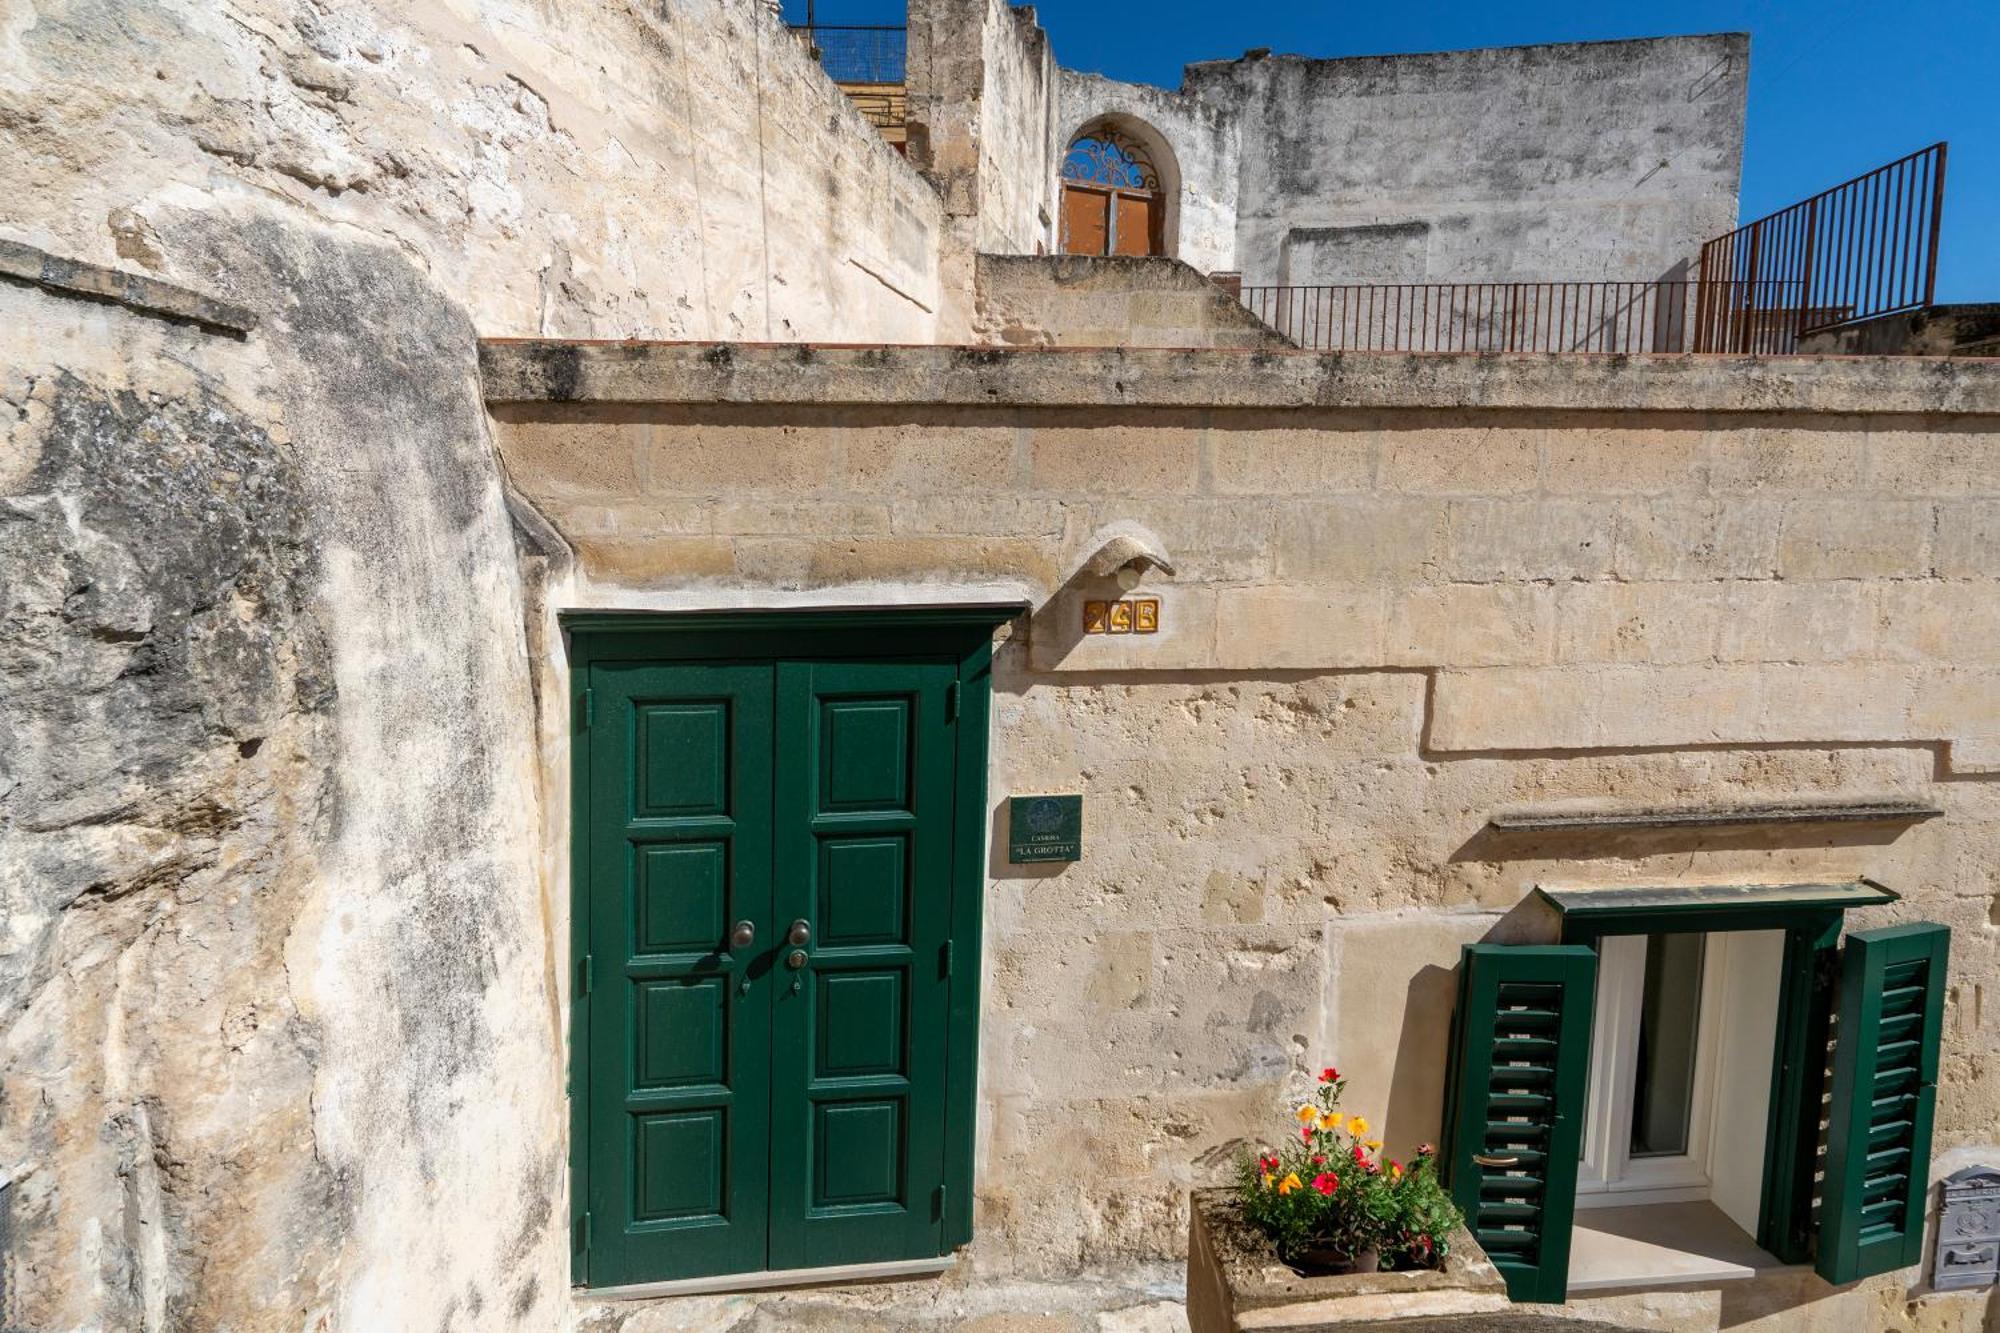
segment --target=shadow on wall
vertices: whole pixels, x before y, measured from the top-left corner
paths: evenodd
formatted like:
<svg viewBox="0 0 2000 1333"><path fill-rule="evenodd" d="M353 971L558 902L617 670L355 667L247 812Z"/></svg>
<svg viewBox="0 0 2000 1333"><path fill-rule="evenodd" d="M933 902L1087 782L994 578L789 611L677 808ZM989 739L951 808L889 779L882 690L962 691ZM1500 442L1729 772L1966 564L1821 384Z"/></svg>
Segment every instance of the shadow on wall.
<svg viewBox="0 0 2000 1333"><path fill-rule="evenodd" d="M1701 852L1819 850L1834 848L1889 846L1911 826L1904 822L1832 821L1808 824L1763 824L1618 830L1591 828L1568 830L1507 831L1484 826L1450 855L1450 862L1562 861L1569 862L1635 861L1665 855Z"/></svg>

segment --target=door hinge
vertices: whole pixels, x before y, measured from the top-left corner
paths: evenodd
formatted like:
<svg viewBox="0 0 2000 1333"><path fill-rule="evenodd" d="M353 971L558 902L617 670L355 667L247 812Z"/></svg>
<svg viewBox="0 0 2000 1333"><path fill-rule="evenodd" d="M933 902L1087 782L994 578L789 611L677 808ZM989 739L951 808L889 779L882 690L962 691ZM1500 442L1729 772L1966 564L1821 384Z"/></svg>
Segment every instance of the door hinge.
<svg viewBox="0 0 2000 1333"><path fill-rule="evenodd" d="M959 718L961 702L961 683L954 680L947 684L945 700L945 721L954 722Z"/></svg>
<svg viewBox="0 0 2000 1333"><path fill-rule="evenodd" d="M953 941L947 940L940 946L940 977L949 978L952 974L954 958Z"/></svg>
<svg viewBox="0 0 2000 1333"><path fill-rule="evenodd" d="M576 1227L576 1248L580 1251L588 1251L591 1247L593 1239L592 1215L589 1211L585 1211L577 1218Z"/></svg>
<svg viewBox="0 0 2000 1333"><path fill-rule="evenodd" d="M594 722L594 689L586 688L582 693L579 703L579 729L588 730Z"/></svg>
<svg viewBox="0 0 2000 1333"><path fill-rule="evenodd" d="M940 1183L936 1188L934 1194L934 1220L941 1220L945 1217L947 1198L947 1186Z"/></svg>
<svg viewBox="0 0 2000 1333"><path fill-rule="evenodd" d="M576 998L581 999L587 996L590 992L593 980L593 955L586 954L578 961L576 993Z"/></svg>

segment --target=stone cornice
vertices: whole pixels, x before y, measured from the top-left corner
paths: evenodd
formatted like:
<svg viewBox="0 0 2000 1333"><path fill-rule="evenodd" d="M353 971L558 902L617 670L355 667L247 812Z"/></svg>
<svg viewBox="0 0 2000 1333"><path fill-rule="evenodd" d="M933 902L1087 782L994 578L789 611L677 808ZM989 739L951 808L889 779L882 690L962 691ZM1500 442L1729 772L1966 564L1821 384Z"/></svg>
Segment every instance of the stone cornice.
<svg viewBox="0 0 2000 1333"><path fill-rule="evenodd" d="M488 403L871 405L1277 409L1344 408L1932 415L2000 415L2000 360L1899 357L1352 353L1336 354L1291 351L717 343L487 338L479 348Z"/></svg>

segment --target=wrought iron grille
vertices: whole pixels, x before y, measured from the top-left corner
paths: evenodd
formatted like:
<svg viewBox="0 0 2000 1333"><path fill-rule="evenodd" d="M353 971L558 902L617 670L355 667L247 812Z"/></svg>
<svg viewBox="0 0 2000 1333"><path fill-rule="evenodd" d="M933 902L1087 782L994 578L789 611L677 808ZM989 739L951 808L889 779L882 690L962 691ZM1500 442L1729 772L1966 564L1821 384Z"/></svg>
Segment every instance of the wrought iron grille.
<svg viewBox="0 0 2000 1333"><path fill-rule="evenodd" d="M1064 155L1060 175L1066 181L1123 189L1156 191L1160 188L1158 174L1143 148L1110 128L1099 127L1073 141Z"/></svg>
<svg viewBox="0 0 2000 1333"><path fill-rule="evenodd" d="M1929 305L1934 301L1947 146L1940 142L1750 223L1703 245L1700 273L1705 285L1695 318L1695 351L1790 353L1804 334L1845 323Z"/></svg>
<svg viewBox="0 0 2000 1333"><path fill-rule="evenodd" d="M905 83L907 55L907 27L902 25L809 25L794 25L794 31L800 34L829 77L838 84L900 84Z"/></svg>

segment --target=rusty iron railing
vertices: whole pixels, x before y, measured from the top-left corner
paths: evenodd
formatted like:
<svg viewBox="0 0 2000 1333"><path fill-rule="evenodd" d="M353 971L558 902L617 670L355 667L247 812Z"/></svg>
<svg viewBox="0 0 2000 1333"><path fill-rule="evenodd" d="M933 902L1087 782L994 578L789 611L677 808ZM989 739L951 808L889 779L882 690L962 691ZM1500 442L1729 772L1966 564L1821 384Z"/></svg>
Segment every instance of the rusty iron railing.
<svg viewBox="0 0 2000 1333"><path fill-rule="evenodd" d="M813 23L793 26L793 31L802 37L829 77L838 84L895 85L905 83L907 56L907 28L903 25L829 25Z"/></svg>
<svg viewBox="0 0 2000 1333"><path fill-rule="evenodd" d="M1305 349L1330 351L1539 352L1639 353L1688 350L1697 283L1682 281L1573 281L1331 285L1325 286L1242 286L1238 297L1254 315Z"/></svg>
<svg viewBox="0 0 2000 1333"><path fill-rule="evenodd" d="M1928 305L1934 302L1947 147L1942 141L1706 242L1701 257L1702 290L1695 314L1693 351L1783 354L1795 350L1800 337L1827 327Z"/></svg>

